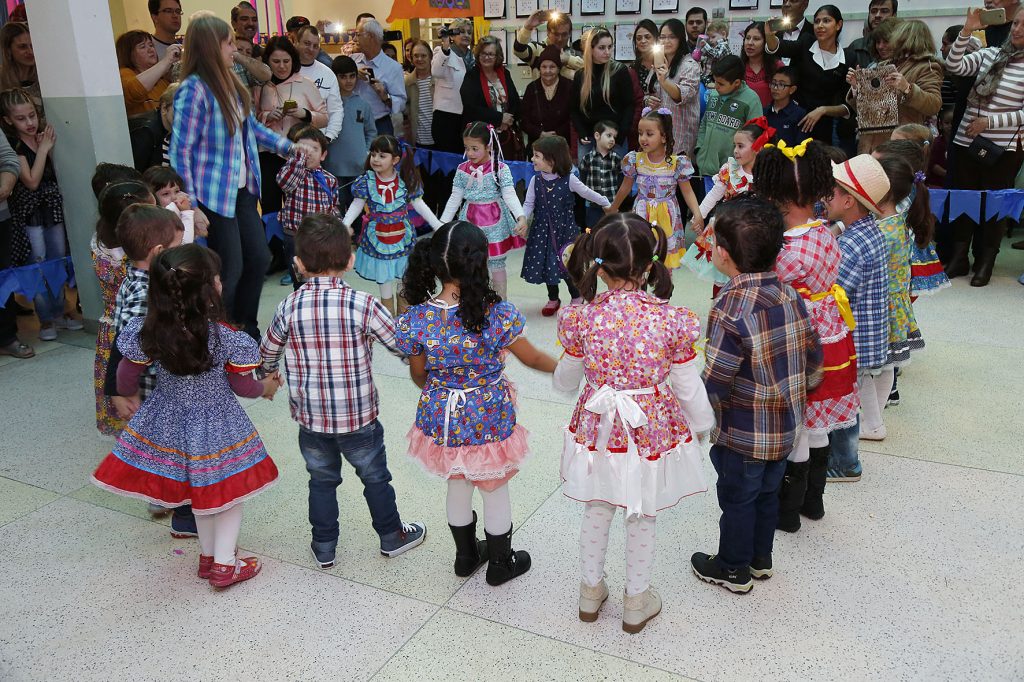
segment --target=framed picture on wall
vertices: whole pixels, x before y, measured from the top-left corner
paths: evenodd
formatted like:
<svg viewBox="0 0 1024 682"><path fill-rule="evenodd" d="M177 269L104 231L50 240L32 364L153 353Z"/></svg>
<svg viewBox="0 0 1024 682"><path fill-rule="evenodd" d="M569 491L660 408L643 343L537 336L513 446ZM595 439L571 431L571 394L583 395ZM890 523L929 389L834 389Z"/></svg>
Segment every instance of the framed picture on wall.
<svg viewBox="0 0 1024 682"><path fill-rule="evenodd" d="M523 18L528 17L539 9L540 9L538 0L515 0L516 18Z"/></svg>
<svg viewBox="0 0 1024 682"><path fill-rule="evenodd" d="M547 9L555 11L571 16L572 10L572 4L571 0L549 0Z"/></svg>
<svg viewBox="0 0 1024 682"><path fill-rule="evenodd" d="M504 19L506 14L506 0L484 0L484 18L489 20L498 19Z"/></svg>
<svg viewBox="0 0 1024 682"><path fill-rule="evenodd" d="M679 12L679 4L678 0L652 0L652 13L670 13L674 14Z"/></svg>
<svg viewBox="0 0 1024 682"><path fill-rule="evenodd" d="M615 0L615 14L639 14L640 12L641 0Z"/></svg>
<svg viewBox="0 0 1024 682"><path fill-rule="evenodd" d="M729 10L756 10L758 6L758 0L729 0Z"/></svg>
<svg viewBox="0 0 1024 682"><path fill-rule="evenodd" d="M580 14L585 16L590 15L601 15L605 14L606 8L605 0L581 0L581 7Z"/></svg>
<svg viewBox="0 0 1024 682"><path fill-rule="evenodd" d="M632 62L635 57L632 38L636 25L631 23L629 24L616 24L614 32L615 43L614 54L614 58L619 61Z"/></svg>
<svg viewBox="0 0 1024 682"><path fill-rule="evenodd" d="M769 7L772 9L781 9L783 5L783 0L770 0Z"/></svg>

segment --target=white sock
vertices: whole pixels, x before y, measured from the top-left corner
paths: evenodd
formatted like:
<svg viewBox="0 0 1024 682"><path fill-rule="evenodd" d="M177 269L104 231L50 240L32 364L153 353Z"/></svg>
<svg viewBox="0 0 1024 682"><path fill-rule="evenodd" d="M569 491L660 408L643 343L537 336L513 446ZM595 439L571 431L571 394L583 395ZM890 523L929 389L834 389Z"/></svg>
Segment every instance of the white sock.
<svg viewBox="0 0 1024 682"><path fill-rule="evenodd" d="M581 575L584 582L591 587L596 587L604 577L604 569L609 538L609 531L615 512L615 507L604 502L590 502L586 504L581 526L579 542Z"/></svg>
<svg viewBox="0 0 1024 682"><path fill-rule="evenodd" d="M507 298L507 272L505 268L495 269L490 270L490 275L492 286L496 293L504 300Z"/></svg>
<svg viewBox="0 0 1024 682"><path fill-rule="evenodd" d="M213 515L215 530L215 536L214 551L215 563L227 565L235 565L236 549L242 521L242 509L243 505L240 503L228 509Z"/></svg>
<svg viewBox="0 0 1024 682"><path fill-rule="evenodd" d="M890 394L895 378L895 367L890 367L883 370L881 374L874 378L877 399L880 409L884 408Z"/></svg>
<svg viewBox="0 0 1024 682"><path fill-rule="evenodd" d="M394 281L390 281L380 284L379 283L380 292L381 300L394 299L395 286Z"/></svg>
<svg viewBox="0 0 1024 682"><path fill-rule="evenodd" d="M640 594L648 589L652 575L655 555L655 518L651 517L634 516L626 519L626 596L634 596Z"/></svg>
<svg viewBox="0 0 1024 682"><path fill-rule="evenodd" d="M472 500L475 486L470 482L464 479L448 479L446 506L448 523L452 526L459 527L467 526L473 522Z"/></svg>
<svg viewBox="0 0 1024 682"><path fill-rule="evenodd" d="M510 531L512 527L510 498L507 483L492 491L481 491L483 502L486 532L492 535L501 535Z"/></svg>
<svg viewBox="0 0 1024 682"><path fill-rule="evenodd" d="M215 547L215 527L213 515L194 515L198 533L198 539L200 546L202 555L207 556L213 556Z"/></svg>
<svg viewBox="0 0 1024 682"><path fill-rule="evenodd" d="M866 432L875 431L881 428L883 424L882 413L875 387L875 377L865 373L858 376L858 389L861 405L861 429Z"/></svg>

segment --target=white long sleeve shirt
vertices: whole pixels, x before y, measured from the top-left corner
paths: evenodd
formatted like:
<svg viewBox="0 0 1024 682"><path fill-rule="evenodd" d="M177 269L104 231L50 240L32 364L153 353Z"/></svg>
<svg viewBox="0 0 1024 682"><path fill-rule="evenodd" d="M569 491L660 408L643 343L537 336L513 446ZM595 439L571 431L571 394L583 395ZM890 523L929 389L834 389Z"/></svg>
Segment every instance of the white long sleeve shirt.
<svg viewBox="0 0 1024 682"><path fill-rule="evenodd" d="M338 136L341 130L344 116L344 109L336 76L330 68L315 59L313 64L301 66L299 73L313 82L317 87L327 106L328 118L327 126L321 131L331 142Z"/></svg>

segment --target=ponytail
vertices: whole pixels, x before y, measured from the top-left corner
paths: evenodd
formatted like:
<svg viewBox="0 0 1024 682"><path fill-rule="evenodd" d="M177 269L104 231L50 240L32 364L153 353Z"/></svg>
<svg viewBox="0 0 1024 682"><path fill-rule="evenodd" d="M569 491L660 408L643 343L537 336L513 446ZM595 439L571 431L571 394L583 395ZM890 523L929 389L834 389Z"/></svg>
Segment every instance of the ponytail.
<svg viewBox="0 0 1024 682"><path fill-rule="evenodd" d="M922 174L919 170L915 175L914 189L915 195L907 213L907 224L914 236L915 244L920 248L927 247L934 238L935 224L935 217L932 211L930 203L929 190Z"/></svg>
<svg viewBox="0 0 1024 682"><path fill-rule="evenodd" d="M671 272L664 262L668 254L667 237L661 229L654 227L651 231L655 241L651 267L647 279L647 286L656 297L666 300L670 298L674 288L671 276Z"/></svg>
<svg viewBox="0 0 1024 682"><path fill-rule="evenodd" d="M421 189L422 185L421 179L414 158L414 149L402 141L400 149L402 155L399 170L400 175L410 195L416 193Z"/></svg>

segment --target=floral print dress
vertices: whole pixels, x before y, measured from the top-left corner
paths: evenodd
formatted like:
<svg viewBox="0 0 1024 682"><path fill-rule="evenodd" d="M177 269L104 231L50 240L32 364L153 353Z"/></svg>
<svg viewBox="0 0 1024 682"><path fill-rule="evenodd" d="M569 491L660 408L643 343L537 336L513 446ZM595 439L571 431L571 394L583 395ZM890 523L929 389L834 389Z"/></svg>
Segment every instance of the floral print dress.
<svg viewBox="0 0 1024 682"><path fill-rule="evenodd" d="M126 262L123 250L119 248L109 249L99 244L98 238L95 234L90 245L94 269L100 283L103 306L103 315L99 318L94 365L94 383L97 430L106 435L117 435L124 427L125 421L117 416L111 405L110 400L104 393L105 380L114 336L114 325L113 316L117 292L126 274Z"/></svg>
<svg viewBox="0 0 1024 682"><path fill-rule="evenodd" d="M694 174L693 166L685 156L667 156L665 160L656 163L649 160L646 153L633 151L627 154L622 163L624 176L634 178L637 191L633 211L663 231L668 240L668 254L664 264L671 268L679 267L684 252L683 243L685 226L679 204L676 198L676 189L680 181L687 180Z"/></svg>
<svg viewBox="0 0 1024 682"><path fill-rule="evenodd" d="M884 238L889 266L888 273L889 295L889 348L886 362L887 366L899 367L910 363L910 352L923 349L925 343L918 326L911 302L911 263L912 239L906 225L904 214L898 213L878 220L878 226Z"/></svg>

